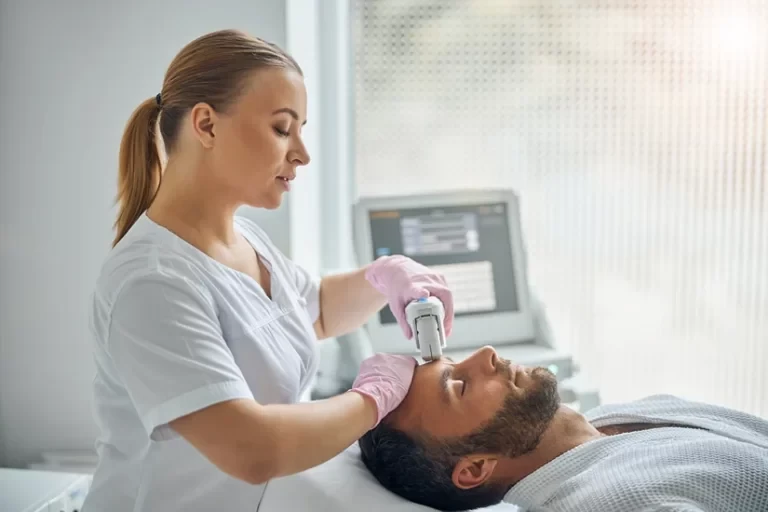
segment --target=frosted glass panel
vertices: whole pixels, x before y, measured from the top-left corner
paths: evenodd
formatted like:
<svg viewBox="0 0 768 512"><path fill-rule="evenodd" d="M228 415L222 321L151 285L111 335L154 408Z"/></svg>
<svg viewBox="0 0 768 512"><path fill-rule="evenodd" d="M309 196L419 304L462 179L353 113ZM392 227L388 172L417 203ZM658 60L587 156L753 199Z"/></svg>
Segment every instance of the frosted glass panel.
<svg viewBox="0 0 768 512"><path fill-rule="evenodd" d="M587 374L599 384L605 401L627 400L655 393L673 393L768 415L768 2L686 0L626 1L571 0L566 2L495 0L353 0L352 5L356 185L359 196L511 186L520 191L533 283L547 304L560 345L572 349Z"/></svg>

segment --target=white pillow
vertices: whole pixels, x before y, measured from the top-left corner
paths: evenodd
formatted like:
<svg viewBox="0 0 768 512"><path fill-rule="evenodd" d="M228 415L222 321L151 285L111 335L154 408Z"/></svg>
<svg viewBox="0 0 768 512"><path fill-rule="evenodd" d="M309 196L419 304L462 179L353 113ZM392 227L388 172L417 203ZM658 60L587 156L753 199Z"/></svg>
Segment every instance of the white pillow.
<svg viewBox="0 0 768 512"><path fill-rule="evenodd" d="M301 473L272 480L267 486L259 507L259 512L278 512L308 510L315 512L434 512L434 509L412 503L390 492L380 485L362 463L359 448L356 442L330 461ZM480 510L487 512L515 512L518 508L507 504L501 504Z"/></svg>

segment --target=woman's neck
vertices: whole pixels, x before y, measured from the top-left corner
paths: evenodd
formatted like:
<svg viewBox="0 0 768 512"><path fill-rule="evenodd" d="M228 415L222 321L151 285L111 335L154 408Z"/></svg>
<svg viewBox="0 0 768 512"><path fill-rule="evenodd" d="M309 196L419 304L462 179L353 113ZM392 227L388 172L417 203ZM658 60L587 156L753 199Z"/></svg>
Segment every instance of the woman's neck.
<svg viewBox="0 0 768 512"><path fill-rule="evenodd" d="M234 217L238 205L227 199L224 193L211 184L207 183L205 170L193 167L182 168L170 161L163 174L160 186L151 206L147 212L148 217L195 245L202 246L218 245L231 246L237 243L238 236L234 228Z"/></svg>

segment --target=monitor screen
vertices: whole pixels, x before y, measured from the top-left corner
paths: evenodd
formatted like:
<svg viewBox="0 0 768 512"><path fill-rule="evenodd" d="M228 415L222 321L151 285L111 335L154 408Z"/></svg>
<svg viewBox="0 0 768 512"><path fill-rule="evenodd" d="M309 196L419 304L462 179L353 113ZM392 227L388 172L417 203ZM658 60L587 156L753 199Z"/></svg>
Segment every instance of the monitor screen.
<svg viewBox="0 0 768 512"><path fill-rule="evenodd" d="M376 210L370 212L369 217L374 259L384 255L401 254L442 273L454 292L455 317L502 312L515 312L519 310L511 245L508 207L506 203L497 203L390 210ZM380 311L380 323L391 324L396 322L390 309L386 307Z"/></svg>

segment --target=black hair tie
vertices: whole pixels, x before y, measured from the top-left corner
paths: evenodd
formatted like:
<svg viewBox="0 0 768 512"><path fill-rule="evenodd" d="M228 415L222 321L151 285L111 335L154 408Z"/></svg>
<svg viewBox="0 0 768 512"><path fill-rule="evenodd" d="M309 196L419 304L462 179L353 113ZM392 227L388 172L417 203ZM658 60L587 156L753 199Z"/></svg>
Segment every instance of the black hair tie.
<svg viewBox="0 0 768 512"><path fill-rule="evenodd" d="M157 105L160 106L162 105L162 97L160 93L158 93L155 98L156 100Z"/></svg>

